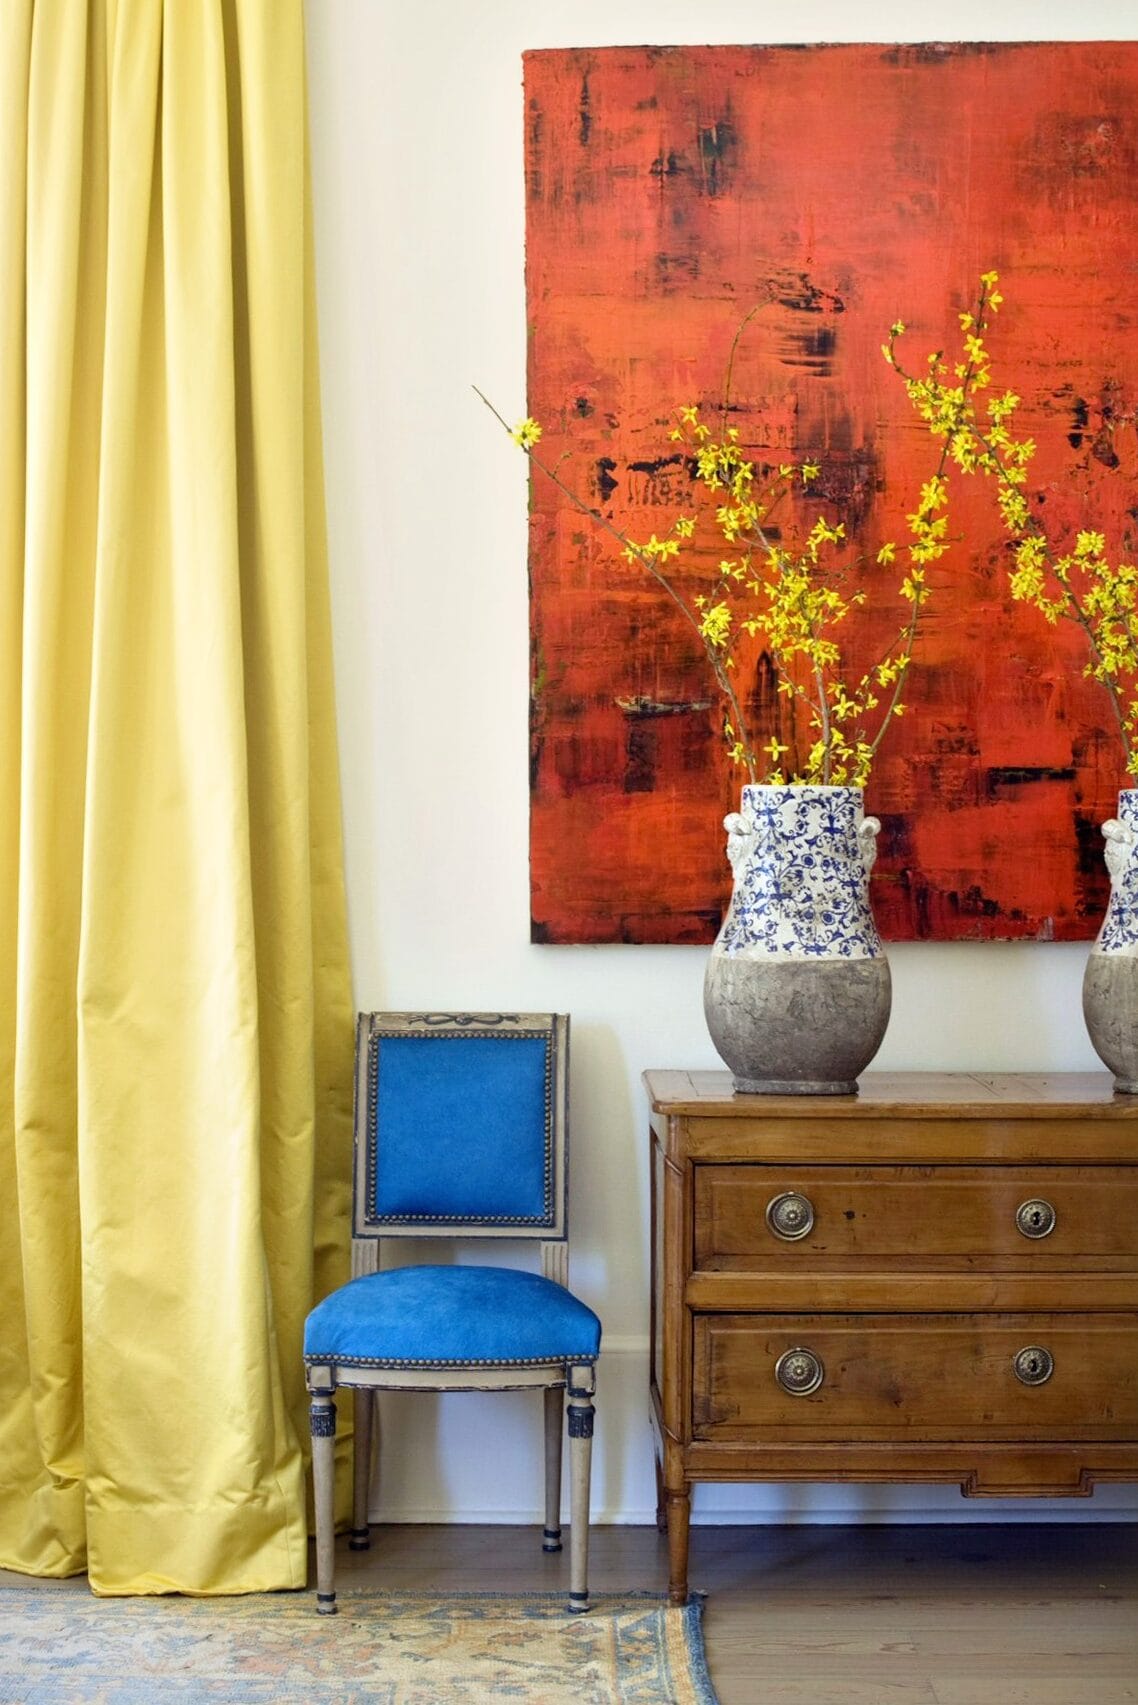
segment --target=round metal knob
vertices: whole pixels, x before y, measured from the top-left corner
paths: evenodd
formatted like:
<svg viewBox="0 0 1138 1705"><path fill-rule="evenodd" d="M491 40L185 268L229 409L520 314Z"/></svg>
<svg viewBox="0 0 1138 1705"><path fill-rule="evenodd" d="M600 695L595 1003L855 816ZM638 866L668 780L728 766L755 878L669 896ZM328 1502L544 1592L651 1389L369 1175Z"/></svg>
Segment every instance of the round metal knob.
<svg viewBox="0 0 1138 1705"><path fill-rule="evenodd" d="M780 1356L775 1366L775 1377L782 1388L791 1395L807 1395L817 1390L823 1383L825 1371L820 1357L809 1349L798 1347L787 1350Z"/></svg>
<svg viewBox="0 0 1138 1705"><path fill-rule="evenodd" d="M1017 1352L1013 1359L1013 1368L1016 1378L1022 1383L1029 1386L1037 1386L1046 1383L1050 1378L1054 1369L1054 1360L1049 1351L1040 1346L1028 1346Z"/></svg>
<svg viewBox="0 0 1138 1705"><path fill-rule="evenodd" d="M786 1241L798 1240L808 1235L814 1226L814 1212L812 1204L806 1196L797 1192L784 1192L771 1199L766 1208L765 1218L770 1231L779 1238Z"/></svg>
<svg viewBox="0 0 1138 1705"><path fill-rule="evenodd" d="M1020 1233L1030 1239L1044 1238L1053 1231L1057 1218L1056 1211L1052 1204L1043 1199L1029 1199L1021 1204L1016 1212L1016 1226Z"/></svg>

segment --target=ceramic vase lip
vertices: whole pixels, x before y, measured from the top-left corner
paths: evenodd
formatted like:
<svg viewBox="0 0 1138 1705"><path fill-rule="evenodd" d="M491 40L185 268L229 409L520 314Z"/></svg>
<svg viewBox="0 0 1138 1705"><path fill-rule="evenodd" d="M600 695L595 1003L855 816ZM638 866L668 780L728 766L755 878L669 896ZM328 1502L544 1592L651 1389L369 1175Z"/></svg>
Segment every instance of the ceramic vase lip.
<svg viewBox="0 0 1138 1705"><path fill-rule="evenodd" d="M777 820L789 828L792 819L804 813L812 820L826 819L834 830L840 824L853 833L863 820L874 825L876 819L865 816L864 789L851 784L747 783L741 787L739 809L745 820L753 824L761 820L771 823Z"/></svg>
<svg viewBox="0 0 1138 1705"><path fill-rule="evenodd" d="M865 791L864 787L848 784L786 783L781 784L765 783L744 783L741 789L743 796L754 792L791 796L798 796L806 794L828 795L837 794L850 794L857 795L864 799ZM1138 798L1138 786L1133 791Z"/></svg>

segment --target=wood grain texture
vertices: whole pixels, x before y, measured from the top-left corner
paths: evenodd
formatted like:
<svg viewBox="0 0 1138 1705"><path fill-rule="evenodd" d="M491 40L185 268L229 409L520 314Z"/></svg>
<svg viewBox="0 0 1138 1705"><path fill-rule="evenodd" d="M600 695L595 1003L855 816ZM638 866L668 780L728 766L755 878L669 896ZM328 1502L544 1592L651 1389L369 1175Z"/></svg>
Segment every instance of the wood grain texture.
<svg viewBox="0 0 1138 1705"><path fill-rule="evenodd" d="M993 1178L992 1170L974 1166L769 1166L708 1164L698 1168L695 1191L695 1259L698 1267L718 1257L778 1256L781 1262L812 1263L818 1256L880 1258L1018 1258L1035 1269L1067 1263L1076 1256L1102 1256L1138 1268L1133 1228L1138 1222L1138 1175L1126 1167L1006 1166ZM800 1192L813 1205L814 1223L808 1235L792 1242L779 1239L766 1221L767 1206L783 1192ZM1036 1198L1047 1200L1056 1213L1054 1229L1040 1240L1029 1240L1016 1226L1017 1209Z"/></svg>
<svg viewBox="0 0 1138 1705"><path fill-rule="evenodd" d="M719 1074L647 1073L655 1177L652 1286L655 1330L651 1377L661 1478L670 1522L671 1592L679 1599L686 1589L690 1487L700 1479L955 1480L969 1496L1090 1495L1098 1479L1138 1478L1138 1130L1132 1099L1111 1094L1106 1076L1040 1078L896 1075L867 1086L866 1098L725 1098ZM767 1204L789 1190L810 1202L814 1221L800 1240L778 1238L767 1223ZM800 1349L818 1357L824 1376L816 1389L790 1394L777 1381L778 1358ZM1019 1205L1044 1198L1056 1209L1055 1228L1043 1239L1026 1238L1015 1224ZM1040 1347L1054 1360L1050 1378L1032 1386L1015 1376L1016 1355Z"/></svg>
<svg viewBox="0 0 1138 1705"><path fill-rule="evenodd" d="M857 1095L839 1097L781 1096L754 1097L733 1092L730 1072L723 1070L691 1070L649 1069L643 1075L653 1110L671 1114L698 1113L703 1117L748 1118L758 1111L784 1119L809 1119L822 1110L829 1121L871 1118L878 1109L887 1109L892 1117L917 1110L925 1120L990 1116L1055 1117L1066 1112L1079 1119L1138 1120L1138 1097L1116 1094L1111 1074L1103 1071L1081 1073L867 1072L859 1079Z"/></svg>
<svg viewBox="0 0 1138 1705"><path fill-rule="evenodd" d="M752 1439L759 1427L765 1444L803 1439L954 1443L958 1440L1100 1440L1129 1443L1138 1437L1138 1315L972 1314L787 1315L754 1313L694 1316L692 1427L695 1436ZM774 1374L779 1357L800 1345L817 1354L825 1370L822 1385L810 1395L790 1395L781 1388ZM1026 1386L1014 1376L1013 1359L1022 1348L1039 1345L1054 1356L1054 1372L1044 1385Z"/></svg>

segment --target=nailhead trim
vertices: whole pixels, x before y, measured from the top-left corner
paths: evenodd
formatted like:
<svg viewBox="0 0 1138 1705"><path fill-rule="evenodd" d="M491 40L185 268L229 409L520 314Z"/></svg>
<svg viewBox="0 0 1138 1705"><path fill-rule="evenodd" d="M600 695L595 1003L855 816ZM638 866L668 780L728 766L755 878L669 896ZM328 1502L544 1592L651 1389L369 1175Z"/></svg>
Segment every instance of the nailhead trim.
<svg viewBox="0 0 1138 1705"><path fill-rule="evenodd" d="M552 1081L555 1029L495 1031L487 1028L476 1032L481 1038L507 1041L538 1040L546 1042L544 1069L545 1139L542 1215L512 1216L503 1215L381 1214L375 1211L377 1189L375 1121L377 1112L379 1044L381 1039L418 1040L422 1039L464 1041L470 1033L427 1028L423 1032L372 1030L368 1037L367 1087L368 1091L367 1126L368 1135L365 1169L367 1224L371 1226L450 1224L539 1228L554 1225L552 1102ZM436 1024L452 1019L470 1022L471 1014L429 1015ZM479 1016L478 1023L505 1022L510 1014Z"/></svg>
<svg viewBox="0 0 1138 1705"><path fill-rule="evenodd" d="M360 1357L340 1354L314 1353L305 1357L306 1363L327 1364L356 1367L371 1367L394 1370L405 1369L481 1368L488 1369L536 1366L563 1363L594 1366L599 1351L580 1354L565 1354L561 1353L525 1358L454 1359L448 1360L437 1358L418 1360Z"/></svg>

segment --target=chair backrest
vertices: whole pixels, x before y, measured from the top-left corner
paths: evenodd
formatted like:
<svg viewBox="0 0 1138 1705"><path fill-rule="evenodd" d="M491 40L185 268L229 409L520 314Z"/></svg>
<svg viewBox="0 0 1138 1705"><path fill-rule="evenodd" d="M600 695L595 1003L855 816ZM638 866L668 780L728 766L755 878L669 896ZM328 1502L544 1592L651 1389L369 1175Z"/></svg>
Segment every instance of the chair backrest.
<svg viewBox="0 0 1138 1705"><path fill-rule="evenodd" d="M561 1013L361 1013L357 1028L353 1229L357 1237L476 1236L541 1239L546 1245L567 1239L567 1104L569 1018Z"/></svg>

